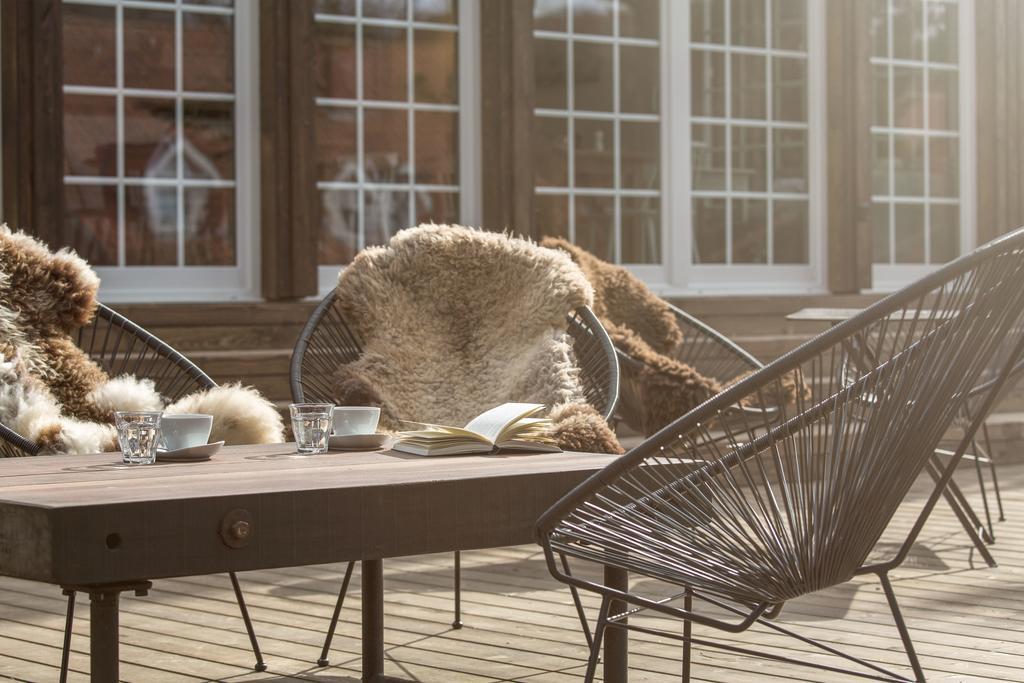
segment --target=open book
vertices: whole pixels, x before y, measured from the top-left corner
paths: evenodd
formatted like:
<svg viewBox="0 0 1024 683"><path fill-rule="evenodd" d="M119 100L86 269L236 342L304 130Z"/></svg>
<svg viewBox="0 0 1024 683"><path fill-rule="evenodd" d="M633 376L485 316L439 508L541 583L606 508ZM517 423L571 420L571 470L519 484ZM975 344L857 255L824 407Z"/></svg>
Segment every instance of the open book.
<svg viewBox="0 0 1024 683"><path fill-rule="evenodd" d="M542 404L520 403L505 403L483 413L472 420L463 428L429 424L415 423L419 428L414 430L399 432L392 448L397 451L423 456L476 454L489 453L496 449L541 452L557 452L561 450L550 435L551 422L548 418L538 416L546 410Z"/></svg>

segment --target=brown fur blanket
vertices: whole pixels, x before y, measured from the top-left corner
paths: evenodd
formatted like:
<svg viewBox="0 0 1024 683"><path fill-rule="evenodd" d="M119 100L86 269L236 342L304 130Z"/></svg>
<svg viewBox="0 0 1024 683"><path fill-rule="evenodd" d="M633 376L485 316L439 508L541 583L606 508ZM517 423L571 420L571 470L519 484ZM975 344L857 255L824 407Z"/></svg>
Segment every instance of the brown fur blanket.
<svg viewBox="0 0 1024 683"><path fill-rule="evenodd" d="M112 423L115 410L159 410L165 406L152 381L126 376L111 378L76 345L71 337L75 329L90 322L96 310L99 280L86 263L73 252L65 249L53 252L35 238L0 225L0 422L41 446L42 453L89 453L116 449L116 433ZM232 443L257 443L283 440L283 426L278 412L252 389L236 386L223 386L188 396L165 409L169 412L206 412L214 415L213 441L223 439Z"/></svg>
<svg viewBox="0 0 1024 683"><path fill-rule="evenodd" d="M568 313L592 302L592 290L580 269L565 255L512 236L457 226L424 225L399 232L385 247L366 248L339 276L336 305L363 344L363 353L356 361L338 367L334 380L338 397L347 405L380 405L384 429L400 429L403 420L461 426L485 410L508 401L541 403L551 407L556 439L564 449L621 452L621 448L604 419L585 402L567 328Z"/></svg>

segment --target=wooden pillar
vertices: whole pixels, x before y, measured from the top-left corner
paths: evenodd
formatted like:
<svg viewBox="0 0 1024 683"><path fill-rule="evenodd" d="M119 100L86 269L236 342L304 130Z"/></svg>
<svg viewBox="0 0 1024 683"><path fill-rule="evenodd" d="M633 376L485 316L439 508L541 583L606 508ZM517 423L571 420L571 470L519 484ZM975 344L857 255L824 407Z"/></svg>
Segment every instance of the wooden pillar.
<svg viewBox="0 0 1024 683"><path fill-rule="evenodd" d="M482 167L484 228L497 229L508 228L520 234L531 234L533 219L533 200L534 182L532 148L532 136L534 100L533 10L531 1L481 0L481 42L483 49L481 67Z"/></svg>
<svg viewBox="0 0 1024 683"><path fill-rule="evenodd" d="M871 286L872 238L870 202L871 182L870 155L871 75L869 64L871 3L845 0L829 0L826 5L827 177L827 197L828 287L832 293L855 293Z"/></svg>
<svg viewBox="0 0 1024 683"><path fill-rule="evenodd" d="M0 4L0 87L2 91L2 157L3 195L2 218L13 227L28 230L54 245L67 244L63 223L63 118L61 28L61 0L36 0L29 2L7 0Z"/></svg>
<svg viewBox="0 0 1024 683"><path fill-rule="evenodd" d="M999 235L1024 224L1024 45L1021 40L1024 30L1024 8L1019 0L987 0L975 3L976 69L976 151L977 243L981 244Z"/></svg>
<svg viewBox="0 0 1024 683"><path fill-rule="evenodd" d="M318 220L315 172L313 77L313 0L260 0L259 12L260 80L261 230L262 291L264 297L271 300L299 298L316 294L318 288L317 277Z"/></svg>

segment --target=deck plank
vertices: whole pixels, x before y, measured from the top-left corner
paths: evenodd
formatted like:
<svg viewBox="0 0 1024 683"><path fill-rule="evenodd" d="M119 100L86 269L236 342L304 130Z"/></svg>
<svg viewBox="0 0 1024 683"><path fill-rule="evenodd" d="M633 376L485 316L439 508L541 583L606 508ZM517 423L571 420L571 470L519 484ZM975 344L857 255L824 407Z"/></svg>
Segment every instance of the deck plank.
<svg viewBox="0 0 1024 683"><path fill-rule="evenodd" d="M386 674L407 680L455 682L516 681L566 683L580 679L587 653L567 590L551 580L535 545L463 553L463 630L451 630L451 555L447 553L390 560L385 564ZM129 681L357 681L360 662L359 590L348 597L331 654L332 667L313 667L333 605L343 564L246 572L240 577L270 670L264 674L251 671L252 656L229 584L223 574L157 581L148 598L125 597L122 604L122 678ZM994 553L1001 566L985 568L947 509L938 507L907 563L893 574L894 586L930 681L1024 681L1024 489L1024 463L1002 467L1007 521L998 525ZM906 662L877 581L867 577L791 602L783 612L781 623L883 665L905 672ZM0 678L28 681L56 680L66 600L51 586L0 577ZM742 683L761 680L842 681L838 675L697 647L694 660L694 680ZM634 633L631 645L631 681L678 681L681 649L677 642ZM697 628L695 635L824 663L831 661L797 642L760 629L743 634L725 634ZM75 622L70 681L88 680L88 598L81 598ZM879 546L891 550L909 525L927 487L921 482ZM972 500L977 498L970 468L958 476ZM681 626L662 618L642 617L643 623L675 629ZM597 600L585 595L587 610L596 612Z"/></svg>

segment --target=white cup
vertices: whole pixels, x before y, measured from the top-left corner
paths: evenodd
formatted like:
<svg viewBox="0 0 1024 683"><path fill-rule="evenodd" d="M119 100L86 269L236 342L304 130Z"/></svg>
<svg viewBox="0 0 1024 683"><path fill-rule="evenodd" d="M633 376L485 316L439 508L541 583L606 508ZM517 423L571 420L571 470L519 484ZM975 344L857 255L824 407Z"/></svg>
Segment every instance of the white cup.
<svg viewBox="0 0 1024 683"><path fill-rule="evenodd" d="M340 406L333 409L333 435L344 436L375 433L380 415L380 407L353 406Z"/></svg>
<svg viewBox="0 0 1024 683"><path fill-rule="evenodd" d="M208 442L212 428L213 416L206 414L165 414L162 417L160 425L162 447L170 451L204 445Z"/></svg>

